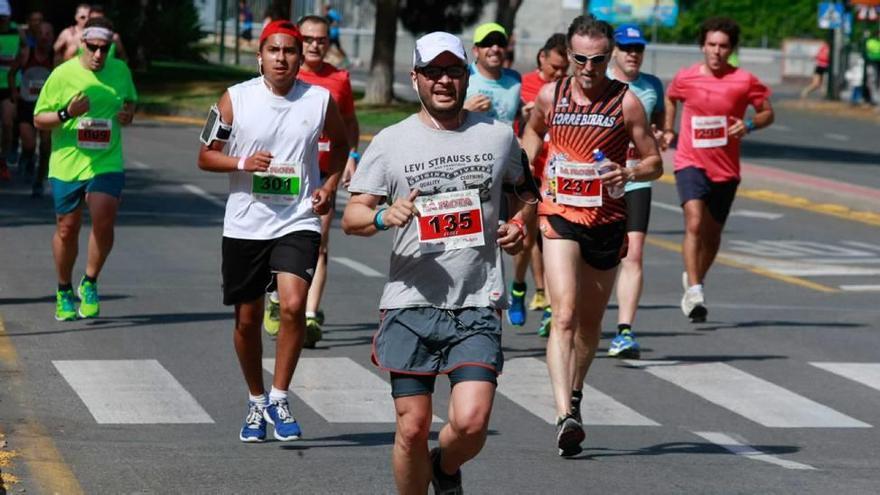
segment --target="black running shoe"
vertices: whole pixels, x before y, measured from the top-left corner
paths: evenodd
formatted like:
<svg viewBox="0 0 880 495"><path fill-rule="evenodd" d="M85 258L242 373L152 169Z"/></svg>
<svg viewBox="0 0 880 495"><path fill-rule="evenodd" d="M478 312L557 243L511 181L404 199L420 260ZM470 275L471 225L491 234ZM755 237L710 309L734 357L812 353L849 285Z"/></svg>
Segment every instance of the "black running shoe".
<svg viewBox="0 0 880 495"><path fill-rule="evenodd" d="M430 454L432 462L432 487L436 495L463 495L461 471L460 469L453 475L447 475L441 471L440 465L441 449L437 447L431 450Z"/></svg>
<svg viewBox="0 0 880 495"><path fill-rule="evenodd" d="M585 433L580 422L571 414L566 415L557 421L557 434L556 434L558 450L558 454L563 457L570 457L581 453L583 449L580 444L585 440Z"/></svg>

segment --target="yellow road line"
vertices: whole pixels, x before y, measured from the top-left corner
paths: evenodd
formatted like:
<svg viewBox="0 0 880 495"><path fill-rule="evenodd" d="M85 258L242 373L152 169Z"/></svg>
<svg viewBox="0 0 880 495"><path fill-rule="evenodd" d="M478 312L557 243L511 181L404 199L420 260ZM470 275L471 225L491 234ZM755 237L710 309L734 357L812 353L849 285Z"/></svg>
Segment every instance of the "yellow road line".
<svg viewBox="0 0 880 495"><path fill-rule="evenodd" d="M822 292L828 293L841 292L838 289L797 277L779 274L769 270L756 266L747 264L733 259L721 253L716 256L716 261L724 265L746 270L765 277L786 283ZM674 242L649 236L645 238L647 243L660 248L674 252L681 253L681 245Z"/></svg>
<svg viewBox="0 0 880 495"><path fill-rule="evenodd" d="M54 493L79 495L83 492L76 477L57 449L48 431L36 421L33 409L28 403L29 399L23 383L22 374L14 345L6 332L4 321L0 314L0 367L3 371L7 389L27 416L23 423L13 425L16 444L19 440L23 444L17 447L18 458L24 461L28 468L28 475L39 489L39 493Z"/></svg>

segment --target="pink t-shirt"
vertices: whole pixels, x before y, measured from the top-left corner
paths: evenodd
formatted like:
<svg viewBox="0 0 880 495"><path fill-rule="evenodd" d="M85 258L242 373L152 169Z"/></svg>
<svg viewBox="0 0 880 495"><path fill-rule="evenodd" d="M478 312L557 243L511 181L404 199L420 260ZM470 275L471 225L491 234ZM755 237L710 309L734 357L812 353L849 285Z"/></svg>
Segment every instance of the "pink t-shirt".
<svg viewBox="0 0 880 495"><path fill-rule="evenodd" d="M674 101L683 101L679 138L674 162L676 171L688 167L696 167L704 170L711 181L716 182L740 180L740 140L728 136L727 131L734 117L742 120L748 105L759 106L770 96L771 91L752 74L742 69L734 68L720 77L701 73L702 62L682 69L675 76L667 91L667 96Z"/></svg>

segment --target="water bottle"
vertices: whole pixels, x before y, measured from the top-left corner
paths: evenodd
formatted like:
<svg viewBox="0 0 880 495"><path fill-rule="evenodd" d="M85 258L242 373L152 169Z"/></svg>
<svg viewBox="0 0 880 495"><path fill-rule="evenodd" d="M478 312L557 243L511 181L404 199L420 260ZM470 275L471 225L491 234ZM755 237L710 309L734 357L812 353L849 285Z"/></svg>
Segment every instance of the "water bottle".
<svg viewBox="0 0 880 495"><path fill-rule="evenodd" d="M595 149L593 154L594 161L598 167L598 171L600 175L611 171L614 169L610 165L612 162L606 158L605 154L598 149ZM607 190L609 196L614 199L619 199L624 196L625 190L623 185L610 186L603 183L603 185Z"/></svg>

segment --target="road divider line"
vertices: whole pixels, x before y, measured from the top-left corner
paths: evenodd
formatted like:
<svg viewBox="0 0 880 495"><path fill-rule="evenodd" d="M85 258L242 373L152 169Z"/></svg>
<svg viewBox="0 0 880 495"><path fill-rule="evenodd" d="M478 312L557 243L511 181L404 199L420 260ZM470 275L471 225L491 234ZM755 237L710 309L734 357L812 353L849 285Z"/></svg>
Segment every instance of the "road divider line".
<svg viewBox="0 0 880 495"><path fill-rule="evenodd" d="M835 374L864 385L874 389L880 391L880 363L853 363L831 362L810 362L809 364L813 366Z"/></svg>
<svg viewBox="0 0 880 495"><path fill-rule="evenodd" d="M331 256L329 260L343 265L365 276L375 278L385 278L386 275L362 263L352 259L344 257L339 257Z"/></svg>
<svg viewBox="0 0 880 495"><path fill-rule="evenodd" d="M127 163L131 168L141 170L148 170L152 168L151 166L143 162L136 160L129 160Z"/></svg>
<svg viewBox="0 0 880 495"><path fill-rule="evenodd" d="M839 141L850 141L850 137L846 135L834 133L825 133L824 136L829 139Z"/></svg>
<svg viewBox="0 0 880 495"><path fill-rule="evenodd" d="M209 193L201 188L197 186L190 184L182 184L182 187L191 193L196 195L200 197L217 206L225 209L226 205L225 201L219 199Z"/></svg>
<svg viewBox="0 0 880 495"><path fill-rule="evenodd" d="M841 290L853 292L876 292L880 291L880 285L873 285L869 284L861 285L855 284L853 285L841 285L839 286Z"/></svg>
<svg viewBox="0 0 880 495"><path fill-rule="evenodd" d="M716 261L724 265L745 270L771 279L821 292L832 293L841 291L839 289L814 282L793 276L780 274L764 268L738 261L723 253L719 253L716 258ZM681 245L671 241L656 238L656 236L648 236L645 241L650 245L671 251L681 253Z"/></svg>
<svg viewBox="0 0 880 495"><path fill-rule="evenodd" d="M682 214L682 208L678 205L674 205L654 200L652 202L652 206L660 209L670 211L674 213Z"/></svg>
<svg viewBox="0 0 880 495"><path fill-rule="evenodd" d="M696 435L736 455L794 470L816 470L813 466L784 459L763 452L722 432L692 432Z"/></svg>

